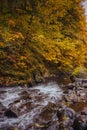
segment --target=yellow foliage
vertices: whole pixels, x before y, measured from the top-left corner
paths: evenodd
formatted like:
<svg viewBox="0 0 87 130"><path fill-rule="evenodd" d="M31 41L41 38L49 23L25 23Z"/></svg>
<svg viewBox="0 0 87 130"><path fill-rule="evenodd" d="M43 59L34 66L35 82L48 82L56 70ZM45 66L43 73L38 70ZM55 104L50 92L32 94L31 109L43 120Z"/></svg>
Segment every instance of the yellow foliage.
<svg viewBox="0 0 87 130"><path fill-rule="evenodd" d="M8 25L15 27L16 23L14 20L10 19L8 21Z"/></svg>
<svg viewBox="0 0 87 130"><path fill-rule="evenodd" d="M87 68L87 37L86 26L84 11L81 4L82 0L69 0L67 3L67 0L62 0L64 1L58 0L24 0L26 1L21 0L21 1L17 0L10 3L6 0L7 4L9 4L5 7L8 13L4 13L3 10L5 5L4 4L2 0L1 2L3 6L1 9L0 9L2 13L0 13L0 55L2 60L0 64L1 72L2 70L2 75L19 75L19 77L28 76L32 75L32 72L42 71L44 67L45 69L43 70L47 70L48 66L47 63L49 63L49 66L55 67L56 66L55 70L57 70L70 71L79 66L86 66ZM37 126L39 125L38 123Z"/></svg>
<svg viewBox="0 0 87 130"><path fill-rule="evenodd" d="M21 32L17 32L15 33L10 35L9 40L9 41L13 41L17 39L24 39L24 37Z"/></svg>
<svg viewBox="0 0 87 130"><path fill-rule="evenodd" d="M5 47L7 45L3 42L0 42L0 47Z"/></svg>

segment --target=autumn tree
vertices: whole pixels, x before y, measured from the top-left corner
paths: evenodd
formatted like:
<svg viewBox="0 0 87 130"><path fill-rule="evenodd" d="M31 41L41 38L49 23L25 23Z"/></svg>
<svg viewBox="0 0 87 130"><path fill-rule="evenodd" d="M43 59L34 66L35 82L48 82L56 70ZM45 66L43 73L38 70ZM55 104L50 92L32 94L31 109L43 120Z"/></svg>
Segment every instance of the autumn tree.
<svg viewBox="0 0 87 130"><path fill-rule="evenodd" d="M74 69L79 66L83 66L87 67L86 59L87 55L86 38L87 33L86 30L86 23L84 9L82 5L83 0L68 0L70 1L64 0L63 1L57 0L20 0L22 1L16 0L5 0L1 0L0 3L0 56L1 54L0 61L1 61L0 68L0 76L1 82L10 83L14 81L16 83L23 82L27 83L27 82L30 77L33 81L35 77L40 77L51 72L52 73L56 72L61 71L71 72Z"/></svg>

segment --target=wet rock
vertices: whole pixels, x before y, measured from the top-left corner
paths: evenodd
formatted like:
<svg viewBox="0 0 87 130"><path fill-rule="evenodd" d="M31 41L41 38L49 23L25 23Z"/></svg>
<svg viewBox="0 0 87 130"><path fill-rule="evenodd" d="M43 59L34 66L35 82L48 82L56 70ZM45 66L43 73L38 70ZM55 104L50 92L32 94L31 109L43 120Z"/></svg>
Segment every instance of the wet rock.
<svg viewBox="0 0 87 130"><path fill-rule="evenodd" d="M87 79L82 79L82 83L87 83Z"/></svg>
<svg viewBox="0 0 87 130"><path fill-rule="evenodd" d="M74 119L76 114L75 111L71 108L66 108L64 112L64 116L65 115L71 119L73 120Z"/></svg>
<svg viewBox="0 0 87 130"><path fill-rule="evenodd" d="M30 110L34 108L34 104L30 101L28 102L24 102L26 103L21 104L19 108L20 108L20 114L23 114L29 112Z"/></svg>
<svg viewBox="0 0 87 130"><path fill-rule="evenodd" d="M75 77L76 76L72 75L71 74L70 79L72 83L75 82Z"/></svg>
<svg viewBox="0 0 87 130"><path fill-rule="evenodd" d="M56 121L52 122L52 124L45 130L59 130L59 122L57 121Z"/></svg>
<svg viewBox="0 0 87 130"><path fill-rule="evenodd" d="M70 126L70 122L68 122L68 124L64 122L63 122L59 124L59 129L57 130L73 130L72 126Z"/></svg>
<svg viewBox="0 0 87 130"><path fill-rule="evenodd" d="M75 110L77 114L79 111L79 113L83 110L85 109L83 108L87 108L87 103L85 102L78 102L78 103L71 105L71 108Z"/></svg>
<svg viewBox="0 0 87 130"><path fill-rule="evenodd" d="M68 130L72 130L72 127L75 117L76 114L74 110L68 107L64 108L66 109L61 109L60 111L60 108L57 112L57 115L60 123L59 124L59 130L66 130L64 129Z"/></svg>
<svg viewBox="0 0 87 130"><path fill-rule="evenodd" d="M5 111L4 115L9 118L17 118L18 117L16 113L9 109L10 110Z"/></svg>
<svg viewBox="0 0 87 130"><path fill-rule="evenodd" d="M66 102L70 102L70 100L67 94L63 96L64 101Z"/></svg>
<svg viewBox="0 0 87 130"><path fill-rule="evenodd" d="M44 82L44 78L43 78L42 74L38 73L38 74L33 73L33 78L35 82L35 84L38 84Z"/></svg>
<svg viewBox="0 0 87 130"><path fill-rule="evenodd" d="M7 122L6 123L6 119L4 123L3 121L1 125L1 121L0 124L0 130L20 130L18 129L17 129L16 125L12 125L11 123ZM6 117L7 121L8 119Z"/></svg>
<svg viewBox="0 0 87 130"><path fill-rule="evenodd" d="M74 92L64 95L63 99L65 99L63 100L69 104L76 104L78 102L78 98L77 94L76 94Z"/></svg>
<svg viewBox="0 0 87 130"><path fill-rule="evenodd" d="M71 90L73 90L75 86L75 84L73 83L69 83L66 87Z"/></svg>
<svg viewBox="0 0 87 130"><path fill-rule="evenodd" d="M4 117L3 116L3 114L6 109L2 104L1 102L0 104L0 118Z"/></svg>
<svg viewBox="0 0 87 130"><path fill-rule="evenodd" d="M81 110L81 115L87 115L87 107L84 107L82 111Z"/></svg>
<svg viewBox="0 0 87 130"><path fill-rule="evenodd" d="M68 102L72 104L77 104L79 102L86 102L87 100L87 93L86 95L87 91L87 88L83 86L87 84L87 83L85 83L87 80L83 79L75 78L75 82L73 83L68 84L67 87L68 88L66 92L64 92L64 97L63 97L65 102ZM82 82L83 81L85 82Z"/></svg>
<svg viewBox="0 0 87 130"><path fill-rule="evenodd" d="M33 85L33 83L29 82L28 85L28 87L32 87Z"/></svg>
<svg viewBox="0 0 87 130"><path fill-rule="evenodd" d="M6 91L2 88L0 88L0 94L4 94Z"/></svg>
<svg viewBox="0 0 87 130"><path fill-rule="evenodd" d="M83 83L82 87L83 86L85 88L87 88L87 83Z"/></svg>
<svg viewBox="0 0 87 130"><path fill-rule="evenodd" d="M87 124L84 120L82 116L80 116L76 118L73 124L73 126L74 130L87 130Z"/></svg>
<svg viewBox="0 0 87 130"><path fill-rule="evenodd" d="M23 94L20 98L20 99L28 101L30 99L31 99L30 95L28 94L24 95Z"/></svg>
<svg viewBox="0 0 87 130"><path fill-rule="evenodd" d="M5 126L5 128L1 128L0 130L16 130L12 127Z"/></svg>
<svg viewBox="0 0 87 130"><path fill-rule="evenodd" d="M20 124L18 126L19 130L25 130L26 129L26 125L25 127L24 123L20 122Z"/></svg>
<svg viewBox="0 0 87 130"><path fill-rule="evenodd" d="M80 85L79 84L76 90L75 89L75 85L78 85L74 83L69 84L67 88L65 87L64 98L59 100L56 98L59 91L57 91L56 95L50 95L50 92L52 91L48 91L52 85L52 88L54 83L53 83L49 85L49 88L45 89L46 93L45 93L43 89L48 84L43 85L41 89L38 88L37 86L32 88L22 87L23 88L20 87L19 89L15 88L11 88L7 89L6 87L6 92L3 91L2 97L0 92L0 96L2 103L1 105L0 103L0 111L3 116L5 115L5 117L0 118L0 125L0 130L14 130L13 126L14 127L18 127L19 130L86 130L87 126L87 106L86 102L87 100L86 96L87 88L85 88L81 85L86 84L84 83ZM79 113L81 117L81 120L77 120L76 114ZM8 103L9 102L8 107L7 105L8 110L4 108L4 104ZM11 97L12 102L10 102L9 94L11 94L12 98ZM54 94L56 90L55 88L54 92ZM76 99L79 97L79 100ZM76 124L76 119L77 121L77 123ZM43 91L41 91L42 88ZM17 91L17 90L18 90L18 94ZM69 107L71 106L72 108ZM7 119L10 118L12 119ZM4 93L4 97L3 95ZM6 94L6 98L5 96ZM83 103L84 101L84 105Z"/></svg>
<svg viewBox="0 0 87 130"><path fill-rule="evenodd" d="M35 130L34 127L34 126L35 125L32 124L28 125L28 127L24 130Z"/></svg>
<svg viewBox="0 0 87 130"><path fill-rule="evenodd" d="M65 106L60 105L58 109L57 110L57 116L60 121L61 119L64 115L64 109L67 107Z"/></svg>
<svg viewBox="0 0 87 130"><path fill-rule="evenodd" d="M36 127L35 128L39 127L37 128L43 128L47 129L50 125L52 125L53 120L56 119L56 113L54 109L54 105L56 104L53 104L49 103L41 112L39 115L39 117L37 117L35 121L35 125Z"/></svg>
<svg viewBox="0 0 87 130"><path fill-rule="evenodd" d="M31 100L32 97L31 96L27 91L24 91L20 93L20 100L22 101L26 101L27 103L27 101Z"/></svg>
<svg viewBox="0 0 87 130"><path fill-rule="evenodd" d="M27 91L23 91L18 95L25 95L29 93Z"/></svg>

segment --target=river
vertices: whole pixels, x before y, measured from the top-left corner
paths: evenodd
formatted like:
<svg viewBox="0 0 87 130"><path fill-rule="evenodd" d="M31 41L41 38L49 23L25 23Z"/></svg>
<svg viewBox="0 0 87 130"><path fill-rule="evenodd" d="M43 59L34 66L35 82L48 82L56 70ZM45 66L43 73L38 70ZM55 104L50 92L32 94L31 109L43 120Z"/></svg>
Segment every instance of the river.
<svg viewBox="0 0 87 130"><path fill-rule="evenodd" d="M5 112L3 112L3 115L5 115L0 118L0 130L5 130L7 128L18 128L20 130L26 130L24 129L31 127L29 126L33 126L32 128L29 128L32 130L34 126L34 125L36 122L36 120L41 113L46 107L49 103L51 104L55 104L61 101L62 97L63 91L59 86L57 83L52 81L47 83L38 85L31 88L23 87L17 86L19 87L5 88L0 88L0 102L4 108L5 110Z"/></svg>

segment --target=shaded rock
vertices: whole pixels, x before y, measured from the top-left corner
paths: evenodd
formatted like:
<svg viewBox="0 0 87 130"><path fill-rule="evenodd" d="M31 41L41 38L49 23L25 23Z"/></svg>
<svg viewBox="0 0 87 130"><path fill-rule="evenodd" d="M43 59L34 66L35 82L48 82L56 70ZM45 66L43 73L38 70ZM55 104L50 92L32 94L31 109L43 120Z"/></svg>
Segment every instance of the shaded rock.
<svg viewBox="0 0 87 130"><path fill-rule="evenodd" d="M18 99L14 101L13 104L19 103L20 101L20 99Z"/></svg>
<svg viewBox="0 0 87 130"><path fill-rule="evenodd" d="M20 130L18 128L10 126L6 126L1 129L0 130Z"/></svg>
<svg viewBox="0 0 87 130"><path fill-rule="evenodd" d="M81 115L87 115L87 107L84 107L82 111L81 110Z"/></svg>
<svg viewBox="0 0 87 130"><path fill-rule="evenodd" d="M56 121L52 123L46 130L59 130L59 123L60 122Z"/></svg>
<svg viewBox="0 0 87 130"><path fill-rule="evenodd" d="M33 88L29 88L25 87L17 89L13 88L6 88L6 92L5 95L3 90L2 96L0 93L0 99L1 97L2 104L0 104L0 111L3 116L3 117L0 118L0 130L13 130L15 129L10 127L18 127L19 130L86 130L87 126L87 108L86 100L87 102L86 95L86 88L83 87L81 82L81 85L79 85L75 83L69 83L67 89L65 84L65 91L63 95L64 96L63 99L59 100L55 97L58 95L50 95L49 97L50 90L49 92L51 86L53 87L54 82L47 89L48 93L45 94L42 90L37 88L39 87ZM9 100L8 110L5 109L3 105L7 103ZM79 113L80 115L80 121L78 117L75 116ZM43 88L47 85L47 83L43 86L41 86L43 90ZM78 85L77 89L75 91L75 85ZM11 93L12 98L9 98L9 96ZM58 94L59 91L58 90L56 94ZM77 100L77 97L79 97L79 100ZM9 118L14 118L12 119L7 119ZM56 90L55 88L54 93ZM12 100L13 102L9 101ZM69 107L71 106L72 108ZM18 94L17 92L18 90ZM4 93L4 97L3 95ZM6 94L6 98L5 96ZM83 101L84 99L84 103Z"/></svg>
<svg viewBox="0 0 87 130"><path fill-rule="evenodd" d="M18 95L25 95L29 93L27 91L23 91Z"/></svg>
<svg viewBox="0 0 87 130"><path fill-rule="evenodd" d="M43 76L41 75L43 74L37 73L39 74L33 73L32 76L33 74L33 78L35 82L35 84L42 83L44 80Z"/></svg>
<svg viewBox="0 0 87 130"><path fill-rule="evenodd" d="M76 76L72 75L71 74L70 79L72 83L75 82L75 77Z"/></svg>
<svg viewBox="0 0 87 130"><path fill-rule="evenodd" d="M87 79L82 79L82 83L87 83Z"/></svg>
<svg viewBox="0 0 87 130"><path fill-rule="evenodd" d="M5 126L5 128L1 128L0 130L16 130L12 127Z"/></svg>
<svg viewBox="0 0 87 130"><path fill-rule="evenodd" d="M56 76L58 83L60 83L61 85L61 83L65 85L69 84L71 82L69 74L64 72L58 72L58 74ZM54 78L54 80L55 80L55 79Z"/></svg>
<svg viewBox="0 0 87 130"><path fill-rule="evenodd" d="M80 116L76 118L73 124L73 126L74 130L87 130L87 124L82 117L83 116Z"/></svg>
<svg viewBox="0 0 87 130"><path fill-rule="evenodd" d="M49 103L42 111L36 119L35 122L35 128L45 128L46 129L50 126L52 125L53 121L56 117L56 113L54 109L54 105L56 104L53 104ZM41 130L42 130L43 129L41 129Z"/></svg>
<svg viewBox="0 0 87 130"><path fill-rule="evenodd" d="M68 130L72 130L72 127L75 117L76 114L74 110L70 108L66 107L67 108L60 110L62 111L58 110L57 113L57 115L59 119L59 123L60 121L59 126L59 130L66 130L64 129Z"/></svg>
<svg viewBox="0 0 87 130"><path fill-rule="evenodd" d="M76 112L80 112L84 110L84 108L87 108L87 103L83 102L79 102L73 105L71 105L71 108L75 110Z"/></svg>
<svg viewBox="0 0 87 130"><path fill-rule="evenodd" d="M58 110L57 108L57 116L60 121L61 119L64 115L64 111L66 108L66 106L62 105L64 106L60 105L59 108Z"/></svg>
<svg viewBox="0 0 87 130"><path fill-rule="evenodd" d="M82 84L83 87L86 88L87 88L87 83Z"/></svg>
<svg viewBox="0 0 87 130"><path fill-rule="evenodd" d="M64 101L66 102L70 102L70 100L68 96L67 95L67 94L63 96Z"/></svg>
<svg viewBox="0 0 87 130"><path fill-rule="evenodd" d="M76 114L74 110L71 108L66 108L64 112L64 116L65 115L71 119L74 119Z"/></svg>
<svg viewBox="0 0 87 130"><path fill-rule="evenodd" d="M0 103L0 118L4 117L3 116L4 111L7 109Z"/></svg>
<svg viewBox="0 0 87 130"><path fill-rule="evenodd" d="M4 115L9 118L17 118L18 117L16 113L9 109L10 110L5 111Z"/></svg>
<svg viewBox="0 0 87 130"><path fill-rule="evenodd" d="M29 112L34 106L34 104L30 101L28 102L26 102L20 105L20 110L21 114L23 114Z"/></svg>
<svg viewBox="0 0 87 130"><path fill-rule="evenodd" d="M28 94L24 94L26 95L22 95L20 98L20 99L24 100L28 101L27 100L31 99L30 95Z"/></svg>
<svg viewBox="0 0 87 130"><path fill-rule="evenodd" d="M75 86L75 84L73 83L71 83L66 86L69 90L70 89L73 90Z"/></svg>
<svg viewBox="0 0 87 130"><path fill-rule="evenodd" d="M59 124L59 129L57 130L73 130L72 125L71 126L70 121L66 122L63 122Z"/></svg>

